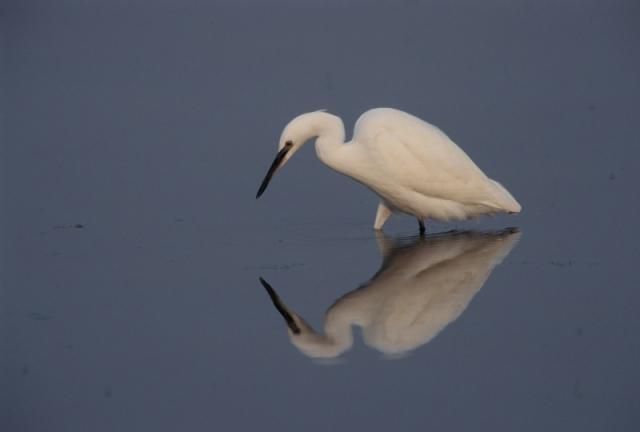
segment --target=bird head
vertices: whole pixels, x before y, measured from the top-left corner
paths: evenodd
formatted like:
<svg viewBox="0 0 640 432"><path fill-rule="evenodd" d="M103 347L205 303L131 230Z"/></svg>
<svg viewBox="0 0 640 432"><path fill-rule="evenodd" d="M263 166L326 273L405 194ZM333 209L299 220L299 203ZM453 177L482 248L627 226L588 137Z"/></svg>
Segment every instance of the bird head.
<svg viewBox="0 0 640 432"><path fill-rule="evenodd" d="M262 182L257 193L256 198L258 198L263 194L275 173L288 162L288 161L302 146L307 141L317 136L319 127L317 115L320 111L306 113L298 116L289 122L285 127L281 135L278 146L278 152Z"/></svg>

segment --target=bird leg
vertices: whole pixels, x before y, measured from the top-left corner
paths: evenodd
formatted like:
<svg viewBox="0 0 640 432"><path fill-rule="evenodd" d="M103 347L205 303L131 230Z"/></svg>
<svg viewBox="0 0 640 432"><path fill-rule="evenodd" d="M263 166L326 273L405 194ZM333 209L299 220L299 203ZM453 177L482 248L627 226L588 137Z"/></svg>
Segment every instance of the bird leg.
<svg viewBox="0 0 640 432"><path fill-rule="evenodd" d="M422 219L418 219L419 227L419 231L421 236L423 236L425 234L426 230L425 225Z"/></svg>
<svg viewBox="0 0 640 432"><path fill-rule="evenodd" d="M375 220L374 225L374 230L381 230L384 224L390 216L392 212L385 204L381 201L378 206Z"/></svg>
<svg viewBox="0 0 640 432"><path fill-rule="evenodd" d="M381 230L376 230L375 235L379 251L382 257L386 259L391 253L394 249L394 243L393 239L389 237Z"/></svg>

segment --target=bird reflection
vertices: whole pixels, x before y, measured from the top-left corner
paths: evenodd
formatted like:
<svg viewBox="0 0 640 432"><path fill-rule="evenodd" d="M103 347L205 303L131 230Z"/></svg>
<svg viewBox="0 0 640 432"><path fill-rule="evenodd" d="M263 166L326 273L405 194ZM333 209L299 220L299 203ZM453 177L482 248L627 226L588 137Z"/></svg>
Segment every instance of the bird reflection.
<svg viewBox="0 0 640 432"><path fill-rule="evenodd" d="M430 341L449 324L458 318L498 264L506 257L518 241L520 234L514 227L495 232L452 232L408 239L392 239L380 233L377 238L379 249L384 259L380 269L367 283L336 300L326 313L323 333L318 333L300 316L283 302L274 289L264 279L260 279L275 307L285 320L291 342L304 354L313 358L336 358L349 349L353 345L352 325L359 325L362 329L365 343L387 355L394 356L406 353Z"/></svg>

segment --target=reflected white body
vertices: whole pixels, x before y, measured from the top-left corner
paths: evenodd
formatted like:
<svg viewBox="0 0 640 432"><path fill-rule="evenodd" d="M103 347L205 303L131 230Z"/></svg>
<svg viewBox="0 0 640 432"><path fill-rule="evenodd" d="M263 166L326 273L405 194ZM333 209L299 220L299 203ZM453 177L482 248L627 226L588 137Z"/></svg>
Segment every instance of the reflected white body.
<svg viewBox="0 0 640 432"><path fill-rule="evenodd" d="M506 257L517 242L521 234L509 230L498 233L486 233L468 232L431 236L419 239L408 245L399 246L381 235L379 239L380 248L385 258L380 270L369 282L338 299L327 311L324 326L324 334L318 333L297 314L289 308L277 297L274 303L285 309L300 331L294 332L289 326L289 335L292 343L303 353L314 358L332 358L338 356L351 347L353 342L352 329L353 324L362 327L364 339L367 344L386 354L406 353L428 342L450 323L458 318L498 264Z"/></svg>
<svg viewBox="0 0 640 432"><path fill-rule="evenodd" d="M462 150L438 128L410 114L392 108L376 108L368 111L361 115L355 126L353 139L346 144L344 125L340 118L325 112L313 112L298 116L285 127L280 140L279 149L283 148L288 141L293 146L284 159L282 165L309 139L317 136L316 151L321 161L333 169L367 186L381 198L374 226L380 230L392 212L399 212L415 216L420 221L429 218L440 220L463 219L487 214L520 212L521 206L503 186L486 176Z"/></svg>

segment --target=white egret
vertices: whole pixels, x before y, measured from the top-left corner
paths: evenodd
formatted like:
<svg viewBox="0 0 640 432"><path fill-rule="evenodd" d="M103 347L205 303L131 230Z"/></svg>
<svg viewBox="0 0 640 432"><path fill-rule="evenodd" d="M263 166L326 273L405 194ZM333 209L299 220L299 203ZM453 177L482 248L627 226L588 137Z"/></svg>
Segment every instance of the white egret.
<svg viewBox="0 0 640 432"><path fill-rule="evenodd" d="M515 228L490 233L468 232L458 232L422 237L408 245L398 244L380 234L379 243L384 259L380 269L369 282L336 300L326 313L323 333L318 333L294 311L284 304L273 288L261 278L262 284L269 294L274 305L286 321L291 342L305 355L315 358L335 358L350 348L353 344L352 325L360 326L366 343L385 354L394 355L406 353L430 341L448 325L460 316L494 269L509 253L521 237Z"/></svg>
<svg viewBox="0 0 640 432"><path fill-rule="evenodd" d="M392 108L376 108L363 113L356 123L352 140L345 144L345 130L342 120L337 116L321 111L302 114L288 123L284 129L279 142L279 150L258 191L256 198L260 197L267 187L274 173L285 164L306 141L316 137L316 154L322 162L331 168L367 186L381 198L373 227L379 231L393 212L414 215L419 221L420 233L424 233L424 220L431 218L437 220L460 220L488 214L520 212L521 206L501 184L487 177L461 149L438 128L410 114Z"/></svg>

